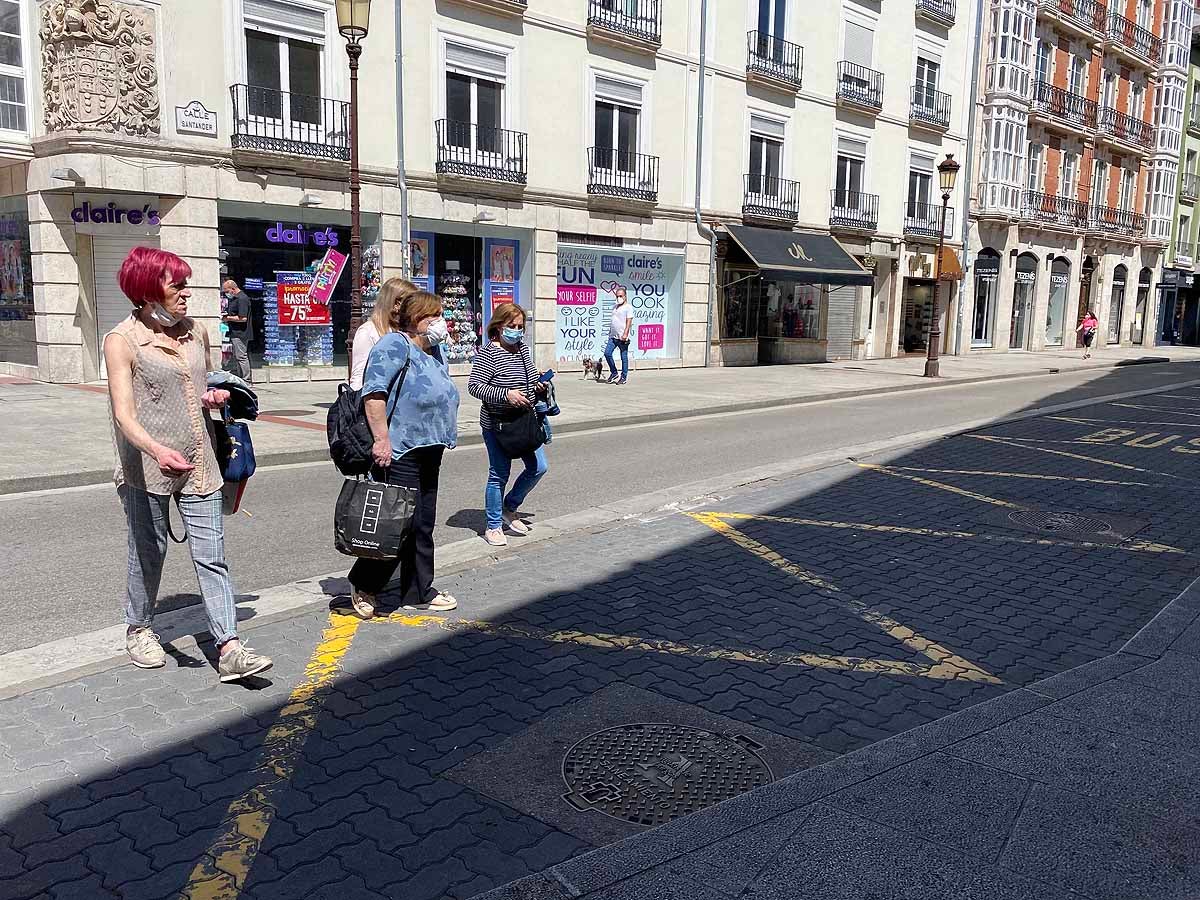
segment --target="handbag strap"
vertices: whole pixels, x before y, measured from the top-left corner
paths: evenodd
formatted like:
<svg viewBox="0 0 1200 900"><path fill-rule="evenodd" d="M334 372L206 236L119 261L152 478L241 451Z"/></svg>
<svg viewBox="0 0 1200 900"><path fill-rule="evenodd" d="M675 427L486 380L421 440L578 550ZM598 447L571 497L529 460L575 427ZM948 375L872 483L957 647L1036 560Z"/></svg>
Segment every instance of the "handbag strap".
<svg viewBox="0 0 1200 900"><path fill-rule="evenodd" d="M177 544L182 544L188 541L189 537L186 528L186 522L184 526L184 534L182 538L177 538L173 530L171 518L171 503L169 497L166 504L166 521L168 534L172 541Z"/></svg>
<svg viewBox="0 0 1200 900"><path fill-rule="evenodd" d="M398 373L394 376L389 384L388 393L388 408L386 414L386 421L389 427L408 371L411 364L411 345L405 336L405 342L407 350L406 361Z"/></svg>

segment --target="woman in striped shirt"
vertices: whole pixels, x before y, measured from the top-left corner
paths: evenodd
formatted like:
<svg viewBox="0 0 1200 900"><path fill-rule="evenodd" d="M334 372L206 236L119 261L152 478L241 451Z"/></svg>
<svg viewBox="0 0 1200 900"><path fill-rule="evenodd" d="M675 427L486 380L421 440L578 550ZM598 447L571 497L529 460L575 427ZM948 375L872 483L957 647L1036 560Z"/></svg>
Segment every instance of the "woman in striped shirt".
<svg viewBox="0 0 1200 900"><path fill-rule="evenodd" d="M494 432L495 422L515 417L533 405L545 388L538 380L530 351L525 342L526 313L515 304L502 304L494 310L487 331L489 342L476 356L468 384L468 393L482 402L480 424L489 459L489 470L485 494L487 524L484 539L493 546L507 546L506 529L516 535L527 535L531 526L519 513L520 506L548 469L543 447L523 458L524 470L505 497L512 461L500 446Z"/></svg>

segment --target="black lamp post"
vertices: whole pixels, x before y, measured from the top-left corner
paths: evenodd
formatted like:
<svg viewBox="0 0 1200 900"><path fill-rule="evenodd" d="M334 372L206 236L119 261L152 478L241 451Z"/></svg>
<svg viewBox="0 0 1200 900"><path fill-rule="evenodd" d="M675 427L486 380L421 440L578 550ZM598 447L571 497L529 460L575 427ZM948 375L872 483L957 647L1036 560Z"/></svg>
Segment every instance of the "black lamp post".
<svg viewBox="0 0 1200 900"><path fill-rule="evenodd" d="M945 227L949 200L952 195L960 165L950 153L937 167L942 195L942 205L938 248L935 269L935 283L933 297L933 314L927 344L927 357L924 373L925 377L935 378L939 376L940 366L941 321L942 313L940 299L941 272L945 241Z"/></svg>
<svg viewBox="0 0 1200 900"><path fill-rule="evenodd" d="M358 152L358 69L362 49L361 40L368 34L371 0L336 0L336 14L339 31L346 40L350 77L350 103L349 110L351 225L350 260L351 284L351 313L347 343L349 372L353 365L352 351L354 336L362 320L361 276L362 260L362 245L360 211L360 193L361 189Z"/></svg>

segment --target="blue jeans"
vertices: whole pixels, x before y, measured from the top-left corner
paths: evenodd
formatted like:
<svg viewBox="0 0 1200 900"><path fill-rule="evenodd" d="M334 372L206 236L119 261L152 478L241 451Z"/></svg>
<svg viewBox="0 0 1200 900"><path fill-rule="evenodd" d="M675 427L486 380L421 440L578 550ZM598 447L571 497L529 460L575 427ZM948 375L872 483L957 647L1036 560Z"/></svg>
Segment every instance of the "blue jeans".
<svg viewBox="0 0 1200 900"><path fill-rule="evenodd" d="M500 446L493 431L485 429L482 433L488 455L489 469L485 494L487 529L500 529L503 525L503 509L518 510L530 492L547 472L548 466L544 450L540 448L522 459L525 467L508 494L504 495L510 475L512 462Z"/></svg>
<svg viewBox="0 0 1200 900"><path fill-rule="evenodd" d="M628 341L624 342L618 342L615 338L610 337L606 348L604 354L608 364L611 375L616 376L616 367L613 355L615 349L619 349L622 363L620 377L626 380L628 372Z"/></svg>

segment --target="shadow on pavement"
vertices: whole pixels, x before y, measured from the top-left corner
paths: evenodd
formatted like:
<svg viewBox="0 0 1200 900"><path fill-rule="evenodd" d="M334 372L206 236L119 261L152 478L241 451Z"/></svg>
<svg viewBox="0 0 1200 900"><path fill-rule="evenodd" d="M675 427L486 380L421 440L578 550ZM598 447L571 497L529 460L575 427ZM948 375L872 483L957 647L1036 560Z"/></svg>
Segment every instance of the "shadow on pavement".
<svg viewBox="0 0 1200 900"><path fill-rule="evenodd" d="M178 650L164 671L116 669L0 703L0 896L170 898L190 884L197 897L464 899L580 853L1113 652L1200 573L1195 518L1200 388L984 428L916 449L759 484L690 510L630 519L605 531L558 539L440 582L462 605L446 620L404 613L370 624L312 613L256 629L253 642L277 659L270 676L253 690L217 685L210 662ZM1010 832L1022 805L1007 802L1023 783L996 787L995 806ZM1045 897L1064 894L1046 869ZM1069 390L1039 404L1068 403L1077 395Z"/></svg>

